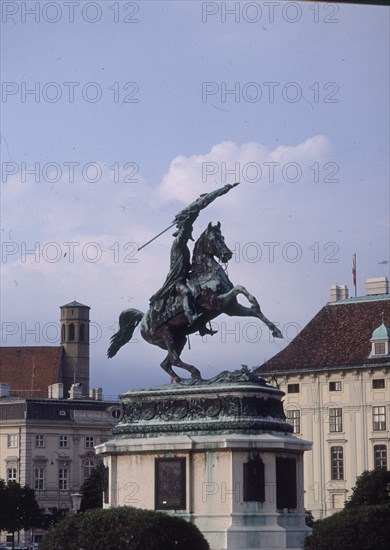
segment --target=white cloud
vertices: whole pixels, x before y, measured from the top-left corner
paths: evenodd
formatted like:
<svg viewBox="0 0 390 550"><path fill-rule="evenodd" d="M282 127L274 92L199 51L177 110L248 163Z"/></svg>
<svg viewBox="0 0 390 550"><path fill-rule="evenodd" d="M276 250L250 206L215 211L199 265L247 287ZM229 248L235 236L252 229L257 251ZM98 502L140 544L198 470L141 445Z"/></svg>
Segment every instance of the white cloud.
<svg viewBox="0 0 390 550"><path fill-rule="evenodd" d="M209 152L202 155L178 156L171 162L168 172L164 175L159 191L161 198L166 201L177 200L188 203L202 193L226 183L232 183L239 181L248 187L260 184L263 190L271 185L278 185L291 183L302 173L298 181L307 182L313 175L310 167L314 162L323 163L330 153L330 142L324 135L317 135L295 146L287 146L281 145L272 150L261 144L254 142L245 143L240 145L230 141L225 141L213 146ZM241 187L240 195L245 192Z"/></svg>

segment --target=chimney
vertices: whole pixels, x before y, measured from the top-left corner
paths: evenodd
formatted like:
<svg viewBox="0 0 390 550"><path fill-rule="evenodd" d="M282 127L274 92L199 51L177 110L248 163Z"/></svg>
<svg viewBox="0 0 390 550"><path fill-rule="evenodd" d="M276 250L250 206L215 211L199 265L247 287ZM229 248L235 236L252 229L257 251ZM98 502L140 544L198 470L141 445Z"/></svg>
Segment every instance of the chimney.
<svg viewBox="0 0 390 550"><path fill-rule="evenodd" d="M69 398L72 399L82 399L83 396L82 387L81 383L74 383L76 384L72 384L69 391Z"/></svg>
<svg viewBox="0 0 390 550"><path fill-rule="evenodd" d="M98 388L93 388L89 390L89 397L92 399L96 400L101 401L103 396L103 391L101 387L96 387Z"/></svg>
<svg viewBox="0 0 390 550"><path fill-rule="evenodd" d="M61 383L54 383L56 384L49 385L48 388L48 397L51 399L63 399L64 392L63 391L63 384Z"/></svg>
<svg viewBox="0 0 390 550"><path fill-rule="evenodd" d="M349 294L347 285L334 284L331 286L330 293L330 301L332 302L347 299Z"/></svg>
<svg viewBox="0 0 390 550"><path fill-rule="evenodd" d="M389 294L389 285L387 277L380 277L378 278L370 278L366 280L366 295Z"/></svg>

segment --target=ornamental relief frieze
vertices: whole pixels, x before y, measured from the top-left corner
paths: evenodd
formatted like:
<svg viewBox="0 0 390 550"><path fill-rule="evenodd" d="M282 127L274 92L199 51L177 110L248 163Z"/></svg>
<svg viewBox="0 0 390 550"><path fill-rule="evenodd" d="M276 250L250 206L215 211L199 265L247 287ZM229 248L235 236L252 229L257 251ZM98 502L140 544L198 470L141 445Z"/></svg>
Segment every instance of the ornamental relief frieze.
<svg viewBox="0 0 390 550"><path fill-rule="evenodd" d="M217 396L219 397L207 398L197 397L185 399L164 399L149 401L132 400L124 403L124 416L121 423L160 421L175 421L205 419L209 418L214 419L220 417L232 419L247 417L269 417L285 420L282 403L279 399L259 397L249 397Z"/></svg>
<svg viewBox="0 0 390 550"><path fill-rule="evenodd" d="M202 435L207 435L210 433L234 433L257 434L261 432L277 431L287 433L292 433L293 429L290 425L283 422L248 418L246 419L233 419L222 421L216 423L211 421L197 421L189 423L183 422L179 423L145 424L138 424L134 423L130 426L122 425L118 424L113 431L114 436L119 437L143 437L146 435L159 435L170 434L174 435L187 433Z"/></svg>

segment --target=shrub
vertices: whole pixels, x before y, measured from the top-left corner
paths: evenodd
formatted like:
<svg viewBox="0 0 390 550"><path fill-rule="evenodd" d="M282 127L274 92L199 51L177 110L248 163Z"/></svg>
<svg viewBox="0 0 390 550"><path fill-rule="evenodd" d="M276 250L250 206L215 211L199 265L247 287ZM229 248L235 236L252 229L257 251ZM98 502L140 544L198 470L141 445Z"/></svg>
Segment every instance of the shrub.
<svg viewBox="0 0 390 550"><path fill-rule="evenodd" d="M312 528L313 527L315 522L314 517L311 511L312 510L309 510L305 509L305 523L308 527Z"/></svg>
<svg viewBox="0 0 390 550"><path fill-rule="evenodd" d="M322 520L315 522L313 529L312 534L306 538L304 550L328 550L332 548L339 550L387 550L390 537L390 506L385 504L378 505L363 506L352 508L347 508L342 511Z"/></svg>
<svg viewBox="0 0 390 550"><path fill-rule="evenodd" d="M209 550L209 545L197 527L181 518L163 513L127 507L122 507L102 510L96 509L70 516L59 523L48 532L43 541L42 550L95 550L100 547L109 550L116 550L120 548L128 550Z"/></svg>

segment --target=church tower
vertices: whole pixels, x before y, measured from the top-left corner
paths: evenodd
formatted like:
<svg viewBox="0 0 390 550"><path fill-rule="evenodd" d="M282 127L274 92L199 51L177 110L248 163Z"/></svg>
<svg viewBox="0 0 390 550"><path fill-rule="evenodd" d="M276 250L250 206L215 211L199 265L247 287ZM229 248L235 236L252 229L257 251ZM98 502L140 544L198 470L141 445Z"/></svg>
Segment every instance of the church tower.
<svg viewBox="0 0 390 550"><path fill-rule="evenodd" d="M82 397L88 397L89 393L89 313L90 307L82 304L76 301L74 301L60 307L61 313L61 344L63 348L62 369L62 381L64 385L64 397L68 397L71 386L75 383L81 384L82 392Z"/></svg>

